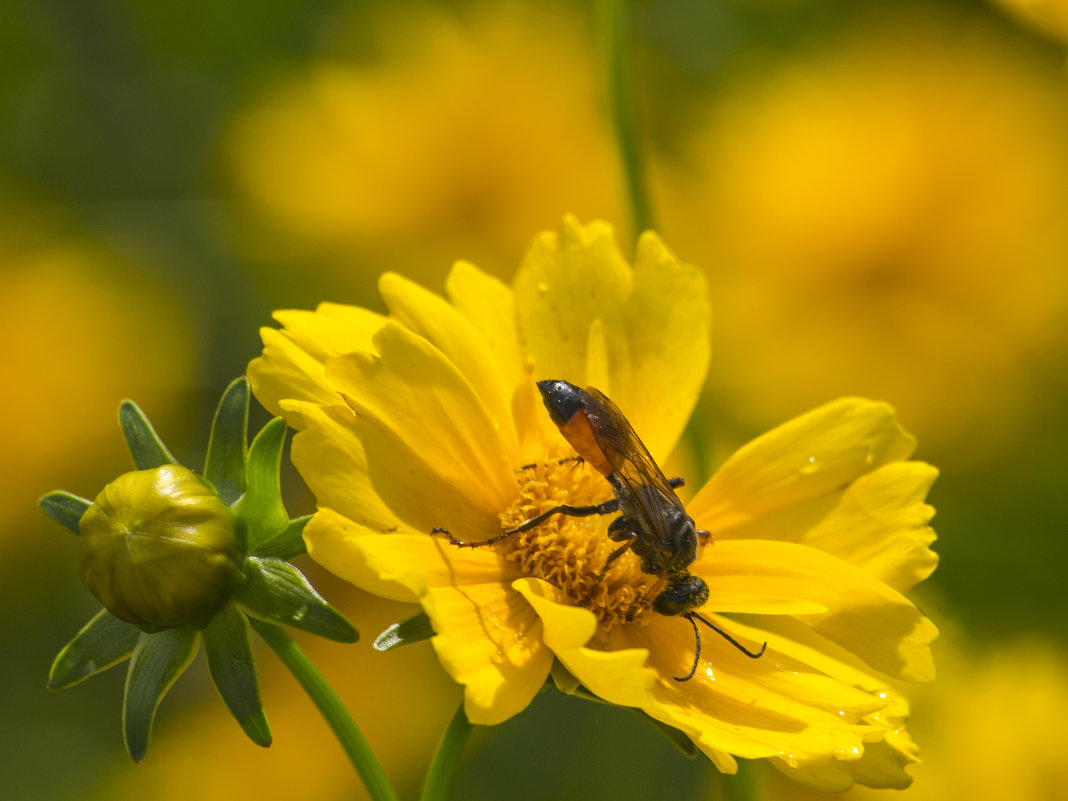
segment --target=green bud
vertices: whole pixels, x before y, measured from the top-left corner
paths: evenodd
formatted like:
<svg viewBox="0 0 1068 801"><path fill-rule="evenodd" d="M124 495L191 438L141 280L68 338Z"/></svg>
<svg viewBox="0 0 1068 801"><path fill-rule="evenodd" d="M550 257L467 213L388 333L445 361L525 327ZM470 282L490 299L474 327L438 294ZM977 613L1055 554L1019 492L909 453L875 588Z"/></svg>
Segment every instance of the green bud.
<svg viewBox="0 0 1068 801"><path fill-rule="evenodd" d="M81 548L80 571L82 581L112 615L149 631L182 626L205 627L243 584L245 553L233 511L193 472L179 465L170 464L123 474L107 485L80 519Z"/></svg>

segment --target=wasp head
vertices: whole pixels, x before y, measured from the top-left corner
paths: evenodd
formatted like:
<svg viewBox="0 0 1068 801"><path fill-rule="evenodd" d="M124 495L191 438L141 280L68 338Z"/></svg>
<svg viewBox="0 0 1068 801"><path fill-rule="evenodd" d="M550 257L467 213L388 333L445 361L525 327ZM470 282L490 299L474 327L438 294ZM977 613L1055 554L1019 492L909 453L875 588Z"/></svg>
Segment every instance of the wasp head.
<svg viewBox="0 0 1068 801"><path fill-rule="evenodd" d="M653 604L654 611L662 615L673 616L682 614L699 607L705 603L709 596L709 590L705 581L699 577L685 573L670 579L664 590L658 595Z"/></svg>

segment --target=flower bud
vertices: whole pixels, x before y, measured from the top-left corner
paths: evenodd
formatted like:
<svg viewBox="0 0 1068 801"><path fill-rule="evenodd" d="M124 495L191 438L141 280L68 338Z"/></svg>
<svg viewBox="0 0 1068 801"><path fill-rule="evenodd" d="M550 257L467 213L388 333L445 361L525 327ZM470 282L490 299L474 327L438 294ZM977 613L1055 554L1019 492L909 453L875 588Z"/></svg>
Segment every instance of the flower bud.
<svg viewBox="0 0 1068 801"><path fill-rule="evenodd" d="M150 631L179 626L205 627L244 581L244 549L233 512L201 479L185 467L169 464L156 468L125 473L107 485L80 519L81 550L80 573L83 582L113 616Z"/></svg>

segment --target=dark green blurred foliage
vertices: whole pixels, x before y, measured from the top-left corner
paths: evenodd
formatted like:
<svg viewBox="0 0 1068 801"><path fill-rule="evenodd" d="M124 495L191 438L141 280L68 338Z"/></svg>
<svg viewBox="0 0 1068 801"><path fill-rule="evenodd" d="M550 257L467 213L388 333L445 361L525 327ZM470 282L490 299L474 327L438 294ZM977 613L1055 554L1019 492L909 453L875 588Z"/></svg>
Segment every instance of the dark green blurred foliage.
<svg viewBox="0 0 1068 801"><path fill-rule="evenodd" d="M279 253L269 268L251 263L234 241L237 211L218 141L234 111L279 73L324 54L374 58L373 46L358 36L367 5L324 0L238 0L234 2L152 3L135 0L13 0L0 4L0 200L50 215L59 230L78 230L113 247L138 268L161 278L189 311L200 364L184 398L181 430L162 431L183 462L199 452L215 399L260 347L256 330L275 308L310 307L322 299L374 303L374 273L404 265L372 265L356 297L337 297L302 274L307 254ZM917 452L943 471L931 494L942 564L917 597L928 612L990 647L1012 634L1034 632L1067 648L1063 623L1068 609L1062 574L1068 559L1068 429L1063 412L1068 395L1064 374L1051 373L1030 425L995 459L973 460L968 452ZM0 772L4 796L23 801L101 798L108 775L128 768L113 708L122 691L120 671L60 695L44 692L51 657L97 607L77 581L77 551L28 498L1 536L21 541L15 564L0 569L0 709ZM715 773L705 759L687 760L639 716L548 693L518 719L475 735L458 773L453 798L596 798L665 797L681 801L705 797ZM705 92L716 92L748 52L788 52L802 41L819 41L872 3L668 0L634 0L631 12L639 27L637 56L647 132L654 146L671 155ZM991 21L1051 61L1063 60L1063 46L1025 30L982 3L945 0L941 3ZM115 461L113 453L77 455L80 481L69 488L90 498L112 475L97 474L95 464ZM161 717L180 716L184 701L213 693L207 681L181 683L161 709ZM294 516L315 507L291 468L283 472ZM735 444L756 433L726 429L711 434ZM441 256L441 275L463 251ZM60 382L39 391L78 393ZM232 788L220 787L217 799L234 798ZM440 3L466 14L468 3ZM697 439L711 433L705 421ZM50 485L70 484L60 475Z"/></svg>

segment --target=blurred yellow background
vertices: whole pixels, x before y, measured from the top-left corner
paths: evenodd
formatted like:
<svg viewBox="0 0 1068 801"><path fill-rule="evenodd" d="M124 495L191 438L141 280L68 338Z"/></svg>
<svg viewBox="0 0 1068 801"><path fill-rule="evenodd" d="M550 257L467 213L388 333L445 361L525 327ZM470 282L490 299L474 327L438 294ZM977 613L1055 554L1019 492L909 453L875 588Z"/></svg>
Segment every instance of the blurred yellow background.
<svg viewBox="0 0 1068 801"><path fill-rule="evenodd" d="M180 460L199 470L213 404L259 348L257 329L275 308L307 308L324 299L380 306L374 288L378 273L394 269L439 290L452 260L463 258L508 279L534 233L555 227L564 213L612 221L629 251L628 211L606 108L592 4L561 2L257 2L154 4L125 0L14 2L0 8L0 327L13 362L0 405L7 427L0 500L0 786L10 799L358 799L363 792L322 721L269 651L260 653L264 701L276 738L268 751L251 746L219 702L199 662L163 702L146 762L132 766L121 747L122 667L58 695L43 690L51 658L97 608L77 579L77 542L35 508L38 496L58 487L89 497L129 466L114 417L123 397L139 402ZM931 495L943 564L917 597L946 633L939 645L941 681L916 690L912 728L925 756L908 798L1068 799L1068 597L1062 585L1068 554L1068 88L1066 3L817 0L636 0L628 5L643 141L657 227L678 256L705 269L714 292L714 359L706 390L688 438L705 475L746 439L824 400L851 393L890 401L942 474ZM471 738L454 787L453 798L718 798L723 782L703 759L688 761L634 714L544 695L520 718ZM355 592L308 563L303 565L363 632L355 647L301 640L345 698L403 794L412 796L460 695L424 645L378 655L369 641L412 610ZM757 765L754 785L768 798L810 798ZM290 471L290 513L309 513L315 504Z"/></svg>

